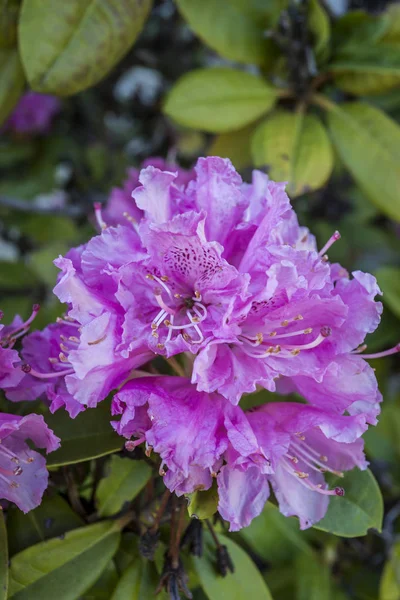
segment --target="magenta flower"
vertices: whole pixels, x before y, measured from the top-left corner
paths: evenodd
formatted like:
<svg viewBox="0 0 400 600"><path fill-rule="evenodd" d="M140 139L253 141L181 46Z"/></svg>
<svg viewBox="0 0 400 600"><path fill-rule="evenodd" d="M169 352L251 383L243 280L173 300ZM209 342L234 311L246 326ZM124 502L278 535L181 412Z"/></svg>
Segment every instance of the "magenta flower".
<svg viewBox="0 0 400 600"><path fill-rule="evenodd" d="M54 117L61 110L61 105L60 101L57 97L29 91L23 95L4 125L4 129L12 131L16 133L27 134L47 133Z"/></svg>
<svg viewBox="0 0 400 600"><path fill-rule="evenodd" d="M114 226L120 224L126 224L127 218L139 222L143 216L143 211L138 208L132 197L132 193L136 187L140 185L139 178L140 170L130 167L127 171L127 177L121 188L115 187L112 189L106 207L103 212L103 217L104 221L107 225ZM184 187L193 179L194 175L193 171L185 170L174 164L170 163L159 157L152 157L143 162L142 168L152 166L162 171L169 171L178 173L175 183L178 187Z"/></svg>
<svg viewBox="0 0 400 600"><path fill-rule="evenodd" d="M31 440L39 447L45 448L48 453L58 449L60 441L47 426L42 416L31 414L24 417L1 413L0 418L0 498L13 502L25 513L31 510L40 504L43 493L47 486L48 478L45 458L40 454L32 450L26 442L27 438Z"/></svg>
<svg viewBox="0 0 400 600"><path fill-rule="evenodd" d="M131 440L126 443L127 449L132 450L141 443L146 443L147 452L157 452L161 458L160 474L164 476L164 484L178 495L211 488L213 477L217 478L219 494L219 512L229 522L232 531L248 525L262 510L272 487L283 515L298 515L302 528L310 527L325 515L331 495L344 495L342 488L329 489L324 480L323 472L340 473L356 466L363 469L367 466L363 453L363 443L360 437L367 427L364 415L344 416L301 404L291 403L276 403L245 413L218 394L199 393L185 378L171 377L149 377L130 380L115 396L112 405L113 414L121 416L120 422L112 423L117 432Z"/></svg>
<svg viewBox="0 0 400 600"><path fill-rule="evenodd" d="M84 409L83 405L77 402L67 390L65 380L65 373L71 373L71 365L68 360L69 352L78 346L80 335L76 323L59 318L55 324L51 324L42 331L35 331L25 336L22 342L21 357L24 363L19 371L22 375L22 379L10 389L6 393L7 398L12 401L26 401L39 399L48 400L50 404L51 413L64 406L72 418Z"/></svg>
<svg viewBox="0 0 400 600"><path fill-rule="evenodd" d="M39 305L34 305L31 316L24 322L17 315L9 326L0 325L0 389L7 390L11 389L18 385L23 377L20 367L21 362L17 351L12 349L18 339L24 335L29 329L31 323L35 317L39 309ZM0 310L0 319L3 319L3 314Z"/></svg>

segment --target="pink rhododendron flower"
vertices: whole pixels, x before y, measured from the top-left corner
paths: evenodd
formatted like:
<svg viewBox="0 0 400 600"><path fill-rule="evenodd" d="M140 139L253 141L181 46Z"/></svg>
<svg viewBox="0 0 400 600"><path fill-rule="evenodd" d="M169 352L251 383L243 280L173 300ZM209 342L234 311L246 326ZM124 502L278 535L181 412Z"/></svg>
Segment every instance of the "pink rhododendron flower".
<svg viewBox="0 0 400 600"><path fill-rule="evenodd" d="M313 404L324 407L329 396L332 410L340 414L346 409L350 414L366 413L370 423L375 423L381 399L373 371L357 349L367 334L375 330L380 320L381 304L374 299L379 290L372 275L356 272L351 280L341 265L330 265L324 252L340 237L336 232L319 253L314 239L298 222L282 184L273 183L262 172L254 171L252 184L244 184L228 160L211 157L197 161L194 178L185 186L177 183L180 175L150 166L140 172L139 185L132 193L139 221L109 227L97 209L103 231L86 245L55 261L62 272L55 291L61 301L70 304L69 317L75 319L82 329L80 346L68 355L74 372L66 378L67 388L77 401L93 406L128 376L130 369L136 368L157 353L168 357L185 351L195 355L192 380L199 391L218 392L235 404L243 393L254 392L258 384L273 392L277 385L296 389ZM332 389L340 379L340 393Z"/></svg>
<svg viewBox="0 0 400 600"><path fill-rule="evenodd" d="M362 469L366 467L361 436L367 427L365 416L343 416L315 407L293 403L272 403L246 413L231 404L218 394L199 392L185 378L165 376L134 379L127 383L114 397L112 408L114 415L121 415L120 421L113 424L118 433L128 438L137 438L127 442L126 447L130 450L145 441L148 453L151 449L160 455L162 462L160 469L167 487L179 495L212 487L213 476L217 478L219 497L219 511L222 517L230 522L232 531L248 525L262 510L272 487L283 515L298 515L302 529L310 526L325 516L331 495L344 495L342 488L327 489L323 473L330 472L337 474L357 466Z"/></svg>
<svg viewBox="0 0 400 600"><path fill-rule="evenodd" d="M47 486L48 478L45 458L40 454L30 449L26 442L29 438L39 447L51 452L57 449L60 441L47 426L42 416L31 414L24 417L8 414L0 413L0 498L13 502L25 513L31 510L40 504L43 493Z"/></svg>
<svg viewBox="0 0 400 600"><path fill-rule="evenodd" d="M4 125L4 129L12 131L16 133L26 134L47 133L54 117L61 109L61 104L59 99L55 96L40 94L36 92L30 91L23 95Z"/></svg>

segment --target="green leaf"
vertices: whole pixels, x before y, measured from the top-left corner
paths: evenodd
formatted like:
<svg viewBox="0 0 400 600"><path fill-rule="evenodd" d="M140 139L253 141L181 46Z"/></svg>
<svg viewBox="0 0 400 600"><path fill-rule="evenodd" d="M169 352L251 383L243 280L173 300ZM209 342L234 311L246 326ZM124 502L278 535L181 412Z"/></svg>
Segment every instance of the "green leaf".
<svg viewBox="0 0 400 600"><path fill-rule="evenodd" d="M100 576L100 577L90 589L81 596L79 600L110 600L113 592L118 582L118 575L114 561L110 561Z"/></svg>
<svg viewBox="0 0 400 600"><path fill-rule="evenodd" d="M343 162L368 198L379 207L381 211L393 219L400 220L400 167L398 159L400 152L400 127L382 112L376 108L362 102L346 103L339 106L330 103L325 105L328 110L328 122L333 142Z"/></svg>
<svg viewBox="0 0 400 600"><path fill-rule="evenodd" d="M133 561L124 572L110 600L146 600L155 597L155 590L157 589L160 577L157 573L154 563L144 559L138 556L138 559ZM170 597L164 591L156 596L162 600Z"/></svg>
<svg viewBox="0 0 400 600"><path fill-rule="evenodd" d="M232 69L218 67L214 68L194 70L183 76L175 85L167 97L164 107L164 112L180 124L189 127L217 133L228 132L245 126L270 110L276 101L275 90L260 78L250 73Z"/></svg>
<svg viewBox="0 0 400 600"><path fill-rule="evenodd" d="M345 91L356 95L375 94L382 94L400 85L400 47L394 47L378 45L374 46L368 46L364 44L353 48L349 48L346 53L339 54L329 66L329 70L333 73L336 85Z"/></svg>
<svg viewBox="0 0 400 600"><path fill-rule="evenodd" d="M389 5L387 9L381 18L386 27L385 31L383 35L379 41L383 43L396 44L400 44L400 6L394 3Z"/></svg>
<svg viewBox="0 0 400 600"><path fill-rule="evenodd" d="M400 318L400 268L392 267L380 267L375 273L379 285L383 293L383 301L398 318Z"/></svg>
<svg viewBox="0 0 400 600"><path fill-rule="evenodd" d="M329 18L326 12L318 0L310 0L308 7L308 24L314 39L314 48L317 57L323 59L327 56L331 30Z"/></svg>
<svg viewBox="0 0 400 600"><path fill-rule="evenodd" d="M15 46L17 39L17 28L20 0L0 0L0 48Z"/></svg>
<svg viewBox="0 0 400 600"><path fill-rule="evenodd" d="M261 3L257 0L226 0L222 2L218 0L177 0L178 7L182 14L196 34L207 44L223 56L232 60L245 63L253 63L264 66L268 63L269 56L275 53L275 47L272 41L266 38L265 31L273 24L278 12L288 2L282 1L273 3L267 2ZM273 11L273 4L277 5L275 15Z"/></svg>
<svg viewBox="0 0 400 600"><path fill-rule="evenodd" d="M10 556L32 545L53 537L60 536L73 529L75 529L83 525L82 519L74 512L66 501L61 496L58 495L51 497L44 496L40 506L26 514L23 513L15 507L10 507L8 513L7 526L9 541Z"/></svg>
<svg viewBox="0 0 400 600"><path fill-rule="evenodd" d="M207 532L204 537L204 555L200 558L194 557L193 562L196 572L200 580L202 586L209 600L242 600L245 598L251 598L251 600L272 600L272 597L259 571L247 553L228 537L218 534L219 542L226 546L234 565L235 569L233 574L229 573L226 577L223 577L217 572L215 562L215 544L210 536Z"/></svg>
<svg viewBox="0 0 400 600"><path fill-rule="evenodd" d="M89 409L78 415L75 419L71 419L66 411L60 410L53 415L46 415L46 421L48 425L61 440L61 448L47 456L47 467L56 467L81 462L109 454L120 450L123 444L122 438L114 432L110 424L110 401L103 401L94 409Z"/></svg>
<svg viewBox="0 0 400 600"><path fill-rule="evenodd" d="M0 125L5 121L17 102L23 91L25 83L25 78L24 73L18 53L17 49L0 49Z"/></svg>
<svg viewBox="0 0 400 600"><path fill-rule="evenodd" d="M61 96L74 94L93 85L103 78L124 55L135 41L151 8L151 0L94 0L90 1L74 0L24 0L21 11L19 26L19 40L21 57L28 80L32 88L39 92L56 94Z"/></svg>
<svg viewBox="0 0 400 600"><path fill-rule="evenodd" d="M293 558L300 552L304 553L311 552L304 535L299 529L298 520L284 517L274 505L268 502L263 511L259 516L255 518L249 526L241 530L239 536L247 543L250 548L271 565L281 565L287 562Z"/></svg>
<svg viewBox="0 0 400 600"><path fill-rule="evenodd" d="M400 544L399 542L393 546L390 559L387 562L384 568L380 584L379 600L400 600Z"/></svg>
<svg viewBox="0 0 400 600"><path fill-rule="evenodd" d="M331 144L325 128L315 115L305 115L301 112L293 113L286 111L280 110L275 112L258 127L253 137L252 144L253 157L255 166L266 167L272 179L278 181L289 181L288 193L293 197L318 188L324 185L330 176L333 166L333 153Z"/></svg>
<svg viewBox="0 0 400 600"><path fill-rule="evenodd" d="M302 553L298 555L295 561L296 583L296 600L329 600L331 596L330 574L329 569L317 553L313 552L312 554L308 553Z"/></svg>
<svg viewBox="0 0 400 600"><path fill-rule="evenodd" d="M332 496L330 500L327 513L323 519L316 524L315 528L345 537L355 537L366 535L370 528L374 528L381 532L383 515L383 502L381 493L378 485L370 470L361 471L357 469L345 473L343 478L337 477L330 480L330 487L341 486L345 491L345 497Z"/></svg>
<svg viewBox="0 0 400 600"><path fill-rule="evenodd" d="M59 269L53 264L54 259L60 255L64 255L68 252L68 247L62 240L51 244L30 254L29 258L29 262L33 272L37 274L38 278L50 287L54 287L57 281L57 277L59 273Z"/></svg>
<svg viewBox="0 0 400 600"><path fill-rule="evenodd" d="M215 137L207 153L208 156L219 156L225 158L229 158L232 162L236 169L240 170L252 166L251 143L252 134L254 133L255 125L251 124L242 129L229 133L222 134Z"/></svg>
<svg viewBox="0 0 400 600"><path fill-rule="evenodd" d="M7 531L6 529L3 511L4 510L0 509L0 600L6 600L8 596L8 583L9 579L8 572L8 552Z"/></svg>
<svg viewBox="0 0 400 600"><path fill-rule="evenodd" d="M203 491L199 490L187 495L189 500L188 509L189 516L193 518L204 519L210 518L217 512L219 497L216 482L214 481L212 486L209 490Z"/></svg>
<svg viewBox="0 0 400 600"><path fill-rule="evenodd" d="M32 273L31 269L22 262L16 262L0 261L0 288L8 290L19 290L26 289L33 286L37 283L37 278L34 273Z"/></svg>
<svg viewBox="0 0 400 600"><path fill-rule="evenodd" d="M10 572L10 598L17 600L31 600L36 597L42 600L75 600L96 581L108 564L118 547L120 539L119 522L115 521L106 521L77 529L66 534L63 539L56 538L31 546L12 558Z"/></svg>
<svg viewBox="0 0 400 600"><path fill-rule="evenodd" d="M115 456L112 456L108 465L108 475L100 481L97 491L97 496L98 512L101 517L110 516L119 512L122 508L125 502L132 501L139 493L150 479L152 473L151 469L145 462Z"/></svg>

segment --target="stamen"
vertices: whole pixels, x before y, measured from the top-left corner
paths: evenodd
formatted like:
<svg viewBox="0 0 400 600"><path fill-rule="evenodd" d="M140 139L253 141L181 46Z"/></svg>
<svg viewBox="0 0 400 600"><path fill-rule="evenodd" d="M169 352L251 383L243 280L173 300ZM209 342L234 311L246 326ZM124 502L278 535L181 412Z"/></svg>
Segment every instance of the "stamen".
<svg viewBox="0 0 400 600"><path fill-rule="evenodd" d="M293 336L306 335L312 333L313 329L312 328L308 328L303 330L286 333L276 335L278 334L275 332L270 333L269 336L278 339L288 338Z"/></svg>
<svg viewBox="0 0 400 600"><path fill-rule="evenodd" d="M365 359L371 359L380 358L392 355L397 353L400 352L400 343L397 344L397 345L392 348L385 351L380 352L371 354L361 354L361 357Z"/></svg>
<svg viewBox="0 0 400 600"><path fill-rule="evenodd" d="M104 230L107 226L102 217L102 207L101 203L97 202L94 203L95 217L98 225L101 230Z"/></svg>
<svg viewBox="0 0 400 600"><path fill-rule="evenodd" d="M74 369L68 369L61 371L49 373L43 373L39 372L34 369L28 364L23 364L21 367L22 371L35 377L41 379L49 379L53 378L62 377L74 373Z"/></svg>
<svg viewBox="0 0 400 600"><path fill-rule="evenodd" d="M168 286L165 283L162 278L160 278L155 275L153 275L152 278L160 284L167 293L170 298L172 299L173 297L172 293Z"/></svg>
<svg viewBox="0 0 400 600"><path fill-rule="evenodd" d="M323 247L318 254L321 259L329 249L335 242L341 238L339 231L335 231L334 233L328 241Z"/></svg>
<svg viewBox="0 0 400 600"><path fill-rule="evenodd" d="M167 305L163 300L161 295L156 294L155 297L158 304L167 314L176 314L176 311Z"/></svg>
<svg viewBox="0 0 400 600"><path fill-rule="evenodd" d="M143 436L136 440L128 440L125 444L125 449L130 452L134 450L137 446L144 442L145 442L145 437L143 434Z"/></svg>
<svg viewBox="0 0 400 600"><path fill-rule="evenodd" d="M88 345L96 345L100 343L106 339L107 335L108 334L104 334L102 337L94 341L87 341Z"/></svg>
<svg viewBox="0 0 400 600"><path fill-rule="evenodd" d="M320 333L315 340L307 344L300 345L296 345L296 346L288 344L283 346L284 349L288 349L288 350L292 349L301 350L311 349L316 347L322 343L329 334L327 330L330 328L322 328Z"/></svg>

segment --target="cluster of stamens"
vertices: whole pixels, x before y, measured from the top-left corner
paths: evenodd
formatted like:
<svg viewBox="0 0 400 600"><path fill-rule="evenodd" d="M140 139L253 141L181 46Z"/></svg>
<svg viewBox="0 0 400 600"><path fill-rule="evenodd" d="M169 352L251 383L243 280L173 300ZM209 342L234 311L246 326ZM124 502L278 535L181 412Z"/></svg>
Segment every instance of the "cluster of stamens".
<svg viewBox="0 0 400 600"><path fill-rule="evenodd" d="M295 438L291 442L290 449L286 454L282 461L283 468L290 474L297 478L304 487L324 495L339 496L344 496L344 489L338 486L333 489L325 489L322 484L313 484L310 480L310 472L297 469L299 462L304 465L311 471L322 473L329 472L339 477L343 477L343 473L333 469L329 466L329 461L328 457L319 453L306 442L306 438L304 434L300 432L295 434Z"/></svg>
<svg viewBox="0 0 400 600"><path fill-rule="evenodd" d="M171 341L174 332L182 333L183 338L188 342L195 344L201 344L204 340L204 336L199 325L206 319L208 313L206 307L202 301L202 294L196 289L193 296L187 296L177 292L173 292L168 284L169 278L166 276L159 277L149 273L146 278L159 284L154 290L154 295L160 310L151 323L152 336L158 340L160 335L159 329L162 324L167 328L168 332L164 341L157 344L157 346L160 350L164 349L166 344ZM178 322L184 316L188 321ZM166 300L162 297L167 295Z"/></svg>

